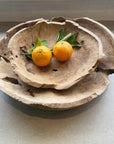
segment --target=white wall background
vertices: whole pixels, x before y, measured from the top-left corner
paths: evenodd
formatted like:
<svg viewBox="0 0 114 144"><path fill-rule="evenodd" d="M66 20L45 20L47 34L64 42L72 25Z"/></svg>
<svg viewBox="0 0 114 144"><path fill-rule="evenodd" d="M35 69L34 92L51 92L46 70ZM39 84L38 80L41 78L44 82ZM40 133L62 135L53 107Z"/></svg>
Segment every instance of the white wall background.
<svg viewBox="0 0 114 144"><path fill-rule="evenodd" d="M0 0L0 22L5 21L22 21L39 18L41 17L46 18L50 18L56 16L75 17L87 16L97 20L114 20L114 0L11 0Z"/></svg>

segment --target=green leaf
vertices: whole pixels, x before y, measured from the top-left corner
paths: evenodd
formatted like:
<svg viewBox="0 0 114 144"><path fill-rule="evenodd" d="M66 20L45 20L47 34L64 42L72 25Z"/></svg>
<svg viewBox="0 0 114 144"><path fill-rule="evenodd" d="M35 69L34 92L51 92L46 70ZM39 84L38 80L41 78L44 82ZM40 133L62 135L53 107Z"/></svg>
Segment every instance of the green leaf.
<svg viewBox="0 0 114 144"><path fill-rule="evenodd" d="M75 39L71 45L74 47L75 45L77 47L81 47L81 44L76 40Z"/></svg>
<svg viewBox="0 0 114 144"><path fill-rule="evenodd" d="M76 35L77 37L78 33L73 34L70 38L67 39L67 43L68 42L73 46L81 47L81 45L76 39Z"/></svg>
<svg viewBox="0 0 114 144"><path fill-rule="evenodd" d="M34 47L27 50L27 54L32 54L32 53L34 49L34 48Z"/></svg>
<svg viewBox="0 0 114 144"><path fill-rule="evenodd" d="M76 36L79 34L77 33L73 34L68 40L67 38L67 42L72 43L73 43L76 38Z"/></svg>
<svg viewBox="0 0 114 144"><path fill-rule="evenodd" d="M32 54L24 53L20 53L20 55L25 55L29 58L32 59Z"/></svg>
<svg viewBox="0 0 114 144"><path fill-rule="evenodd" d="M59 32L58 37L56 43L60 41L67 41L68 42L73 46L81 47L81 45L76 39L76 35L77 37L78 33L74 33L73 35L70 33L65 36L64 29L61 29Z"/></svg>
<svg viewBox="0 0 114 144"><path fill-rule="evenodd" d="M64 29L61 29L59 32L58 37L56 43L62 40L65 36Z"/></svg>
<svg viewBox="0 0 114 144"><path fill-rule="evenodd" d="M61 41L66 41L73 35L70 33L66 35Z"/></svg>
<svg viewBox="0 0 114 144"><path fill-rule="evenodd" d="M34 49L34 47L29 49L28 49L26 54L27 56L28 57L32 59L32 53Z"/></svg>
<svg viewBox="0 0 114 144"><path fill-rule="evenodd" d="M84 40L83 40L79 43L83 44L84 42Z"/></svg>
<svg viewBox="0 0 114 144"><path fill-rule="evenodd" d="M32 59L32 54L27 54L27 57L31 59Z"/></svg>
<svg viewBox="0 0 114 144"><path fill-rule="evenodd" d="M35 41L34 49L35 48L38 46L42 46L40 45L42 44L40 38L36 38Z"/></svg>
<svg viewBox="0 0 114 144"><path fill-rule="evenodd" d="M26 53L27 57L31 58L32 60L32 53L35 48L39 46L41 46L42 43L41 42L40 38L36 38L35 40L35 44L33 48L28 49Z"/></svg>
<svg viewBox="0 0 114 144"><path fill-rule="evenodd" d="M44 40L42 41L41 42L42 47L43 46L47 46L47 42L48 41Z"/></svg>
<svg viewBox="0 0 114 144"><path fill-rule="evenodd" d="M53 49L51 49L52 55L53 53Z"/></svg>
<svg viewBox="0 0 114 144"><path fill-rule="evenodd" d="M32 53L35 48L42 45L45 46L47 46L47 41L45 40L41 41L40 38L36 38L35 40L35 44L34 47L31 48L26 51L26 53L21 53L21 55L25 55L29 58L32 59Z"/></svg>

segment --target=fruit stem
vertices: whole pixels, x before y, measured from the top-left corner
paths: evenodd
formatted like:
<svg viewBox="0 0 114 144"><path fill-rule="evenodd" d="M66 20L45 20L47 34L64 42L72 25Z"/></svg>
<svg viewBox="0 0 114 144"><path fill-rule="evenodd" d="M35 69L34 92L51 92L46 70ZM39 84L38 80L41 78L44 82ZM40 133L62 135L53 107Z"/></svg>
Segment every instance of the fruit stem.
<svg viewBox="0 0 114 144"><path fill-rule="evenodd" d="M62 39L59 41L65 41L69 39L72 35L70 32L69 34L68 34ZM53 49L51 49L51 52L53 52Z"/></svg>
<svg viewBox="0 0 114 144"><path fill-rule="evenodd" d="M65 41L71 37L73 35L70 33L64 37L61 41Z"/></svg>
<svg viewBox="0 0 114 144"><path fill-rule="evenodd" d="M39 50L39 54L40 53L43 51Z"/></svg>

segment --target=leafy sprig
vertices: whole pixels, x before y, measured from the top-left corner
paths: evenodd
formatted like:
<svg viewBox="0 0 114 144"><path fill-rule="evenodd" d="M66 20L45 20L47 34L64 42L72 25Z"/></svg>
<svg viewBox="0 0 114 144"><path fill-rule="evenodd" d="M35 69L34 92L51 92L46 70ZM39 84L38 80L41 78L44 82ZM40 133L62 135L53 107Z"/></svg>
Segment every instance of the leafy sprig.
<svg viewBox="0 0 114 144"><path fill-rule="evenodd" d="M58 37L56 43L60 41L66 41L70 43L73 47L76 46L77 47L81 47L81 43L76 40L76 38L78 34L79 33L70 34L72 33L70 33L65 36L64 28L63 30L62 28L59 32Z"/></svg>
<svg viewBox="0 0 114 144"><path fill-rule="evenodd" d="M58 34L58 37L56 43L62 40L65 36L64 29L61 29Z"/></svg>
<svg viewBox="0 0 114 144"><path fill-rule="evenodd" d="M84 42L84 40L83 40L80 42L77 41L76 38L78 34L79 33L73 33L75 34L70 33L66 35L65 34L64 29L61 29L58 34L58 37L56 43L60 41L65 41L69 42L72 46L72 47L76 46L74 47L81 47L81 46ZM36 38L35 41L34 47L31 48L26 51L26 53L21 53L21 55L25 55L29 58L32 59L32 53L35 48L39 46L47 46L47 41L45 40L41 41L40 38ZM53 49L51 49L52 54L53 53Z"/></svg>
<svg viewBox="0 0 114 144"><path fill-rule="evenodd" d="M40 38L36 38L35 41L34 47L31 48L26 51L26 53L21 53L21 55L25 55L29 58L32 59L32 53L35 48L39 46L47 46L47 41L45 40L41 41Z"/></svg>

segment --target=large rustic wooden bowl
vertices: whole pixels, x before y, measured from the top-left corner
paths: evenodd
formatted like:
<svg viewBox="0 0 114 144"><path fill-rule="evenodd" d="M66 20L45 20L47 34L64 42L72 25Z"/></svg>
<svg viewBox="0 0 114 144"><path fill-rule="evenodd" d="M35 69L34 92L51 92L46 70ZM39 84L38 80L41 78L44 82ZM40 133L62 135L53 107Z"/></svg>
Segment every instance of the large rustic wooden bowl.
<svg viewBox="0 0 114 144"><path fill-rule="evenodd" d="M70 87L80 81L86 76L94 71L98 64L102 56L102 45L100 40L98 37L88 30L80 26L74 22L69 20L66 20L66 21L62 23L56 22L49 22L45 20L41 20L32 26L22 29L12 36L10 40L9 39L8 47L11 54L10 59L11 64L13 67L14 71L22 81L32 86L39 88L39 87L48 88L52 88L60 90L69 88ZM81 48L75 48L71 57L68 61L64 62L60 62L56 60L54 56L53 57L51 63L46 67L41 68L37 66L33 63L33 61L28 60L26 56L20 55L21 51L21 49L25 48L26 50L32 47L32 43L33 43L36 37L38 37L42 40L47 40L48 42L48 46L51 50L56 42L59 30L64 28L66 34L78 32L78 38L77 36L78 41L84 40L84 43Z"/></svg>
<svg viewBox="0 0 114 144"><path fill-rule="evenodd" d="M9 58L10 55L8 47L8 43L12 36L20 30L24 28L30 27L37 23L37 22L41 20L42 19L37 19L39 20L30 21L23 23L20 24L14 27L7 31L7 36L2 38L0 41L0 89L11 97L25 104L41 108L50 109L58 109L56 110L67 109L72 108L77 106L82 105L92 100L98 96L103 93L109 84L109 80L107 74L107 70L111 70L109 69L103 69L105 70L100 69L100 71L96 71L87 76L87 77L76 84L70 88L66 90L59 90L38 88L33 87L21 81L17 75L13 72L13 68L10 63ZM112 37L107 30L107 35L109 35L109 40L113 38ZM109 46L110 41L107 41ZM104 39L105 42L105 36L103 39ZM104 29L100 30L103 31L103 30ZM105 33L106 35L106 30ZM105 60L104 63L105 65Z"/></svg>

